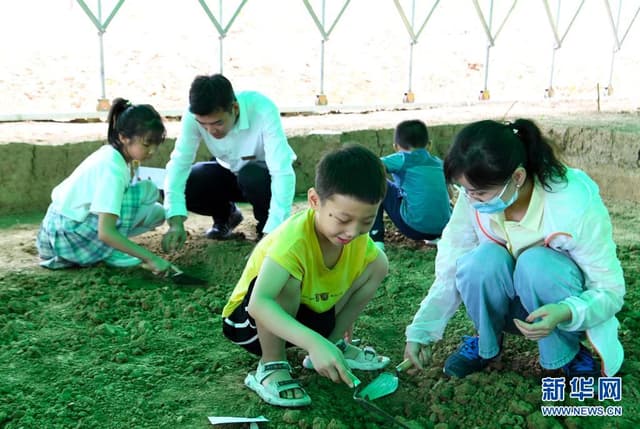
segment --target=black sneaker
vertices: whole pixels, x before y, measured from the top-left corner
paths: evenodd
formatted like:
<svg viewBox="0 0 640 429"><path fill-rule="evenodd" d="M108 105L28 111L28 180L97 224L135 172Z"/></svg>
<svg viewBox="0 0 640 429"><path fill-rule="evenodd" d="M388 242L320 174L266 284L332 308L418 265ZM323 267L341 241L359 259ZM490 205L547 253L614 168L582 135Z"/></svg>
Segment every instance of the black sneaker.
<svg viewBox="0 0 640 429"><path fill-rule="evenodd" d="M223 224L215 223L205 234L207 238L221 240L226 239L230 237L232 233L234 228L236 227L242 222L243 218L242 213L237 209L231 213L227 222Z"/></svg>
<svg viewBox="0 0 640 429"><path fill-rule="evenodd" d="M486 367L496 357L489 359L485 359L479 356L478 342L479 338L476 336L464 336L462 344L457 351L449 356L445 362L443 372L448 375L455 377L462 378L472 373L480 371Z"/></svg>
<svg viewBox="0 0 640 429"><path fill-rule="evenodd" d="M575 357L569 363L562 367L562 371L567 379L578 377L598 377L600 374L600 368L598 364L594 359L591 352L581 344L579 350Z"/></svg>

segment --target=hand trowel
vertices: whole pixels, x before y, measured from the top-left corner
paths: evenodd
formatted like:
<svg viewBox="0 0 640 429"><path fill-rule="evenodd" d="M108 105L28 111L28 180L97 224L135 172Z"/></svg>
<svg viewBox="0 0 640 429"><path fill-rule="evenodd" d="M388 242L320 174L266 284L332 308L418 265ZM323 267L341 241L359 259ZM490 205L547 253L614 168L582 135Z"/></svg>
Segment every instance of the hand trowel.
<svg viewBox="0 0 640 429"><path fill-rule="evenodd" d="M408 359L406 359L395 367L395 372L384 372L380 374L365 386L359 386L358 395L363 398L371 401L395 392L399 386L398 375L399 373L411 367L413 363Z"/></svg>
<svg viewBox="0 0 640 429"><path fill-rule="evenodd" d="M185 286L198 287L202 287L206 285L206 280L196 277L190 275L185 273L180 269L174 265L171 265L170 272L168 276L174 284Z"/></svg>
<svg viewBox="0 0 640 429"><path fill-rule="evenodd" d="M353 375L354 383L354 388L353 399L366 409L378 414L390 422L400 427L409 429L407 426L385 411L370 401L390 394L396 391L398 387L398 373L411 367L412 363L407 359L395 367L395 372L383 372L364 387L357 378Z"/></svg>

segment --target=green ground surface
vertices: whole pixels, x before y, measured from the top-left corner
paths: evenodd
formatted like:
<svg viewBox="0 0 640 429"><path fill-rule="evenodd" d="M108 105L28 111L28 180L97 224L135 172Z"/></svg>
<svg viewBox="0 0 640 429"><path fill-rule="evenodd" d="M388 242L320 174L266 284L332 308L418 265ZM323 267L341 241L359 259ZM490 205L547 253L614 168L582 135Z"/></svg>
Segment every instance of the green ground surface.
<svg viewBox="0 0 640 429"><path fill-rule="evenodd" d="M389 428L390 424L355 403L347 386L337 385L300 366L305 352L292 348L288 356L314 403L304 410L285 410L266 405L242 383L247 372L256 368L256 359L222 337L220 312L254 244L246 240L210 242L194 239L191 247L175 261L195 275L207 278L210 286L205 289L180 288L139 269L120 270L103 267L52 272L36 267L14 269L0 268L0 428L209 428L207 416L267 416L270 428ZM640 343L637 338L640 323L639 264L640 248L636 231L639 210L634 203L609 202L627 285L626 304L618 315L626 359L620 374L623 385L621 402L568 399L560 403L542 403L540 378L547 375L538 367L536 345L519 337L507 337L502 359L486 371L460 380L444 378L441 368L445 359L457 346L462 335L472 334L472 326L462 308L452 319L441 342L435 348L433 366L417 376L401 375L399 391L377 403L412 428L633 428L640 422ZM435 250L399 240L387 246L391 272L356 325L355 336L390 357L395 365L402 359L404 330L433 279ZM623 417L542 417L540 405L621 405ZM42 215L0 219L1 232L6 236ZM375 374L357 373L366 381Z"/></svg>

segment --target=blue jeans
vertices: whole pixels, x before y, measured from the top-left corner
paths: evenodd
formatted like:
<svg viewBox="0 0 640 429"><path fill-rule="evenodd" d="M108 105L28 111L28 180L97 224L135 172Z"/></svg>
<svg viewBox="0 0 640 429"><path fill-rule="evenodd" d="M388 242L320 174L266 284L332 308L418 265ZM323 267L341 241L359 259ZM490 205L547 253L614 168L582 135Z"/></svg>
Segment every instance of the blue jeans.
<svg viewBox="0 0 640 429"><path fill-rule="evenodd" d="M545 247L535 247L525 250L516 260L504 247L493 243L485 243L457 260L456 287L460 293L468 314L474 323L479 335L479 355L486 359L496 356L500 351L501 339L504 332L520 334L511 319L524 320L529 313L546 304L558 302L568 297L580 294L584 287L584 277L582 272L568 256ZM540 363L544 369L557 369L570 362L574 358L578 351L583 332L567 332L556 328L545 338L538 340Z"/></svg>
<svg viewBox="0 0 640 429"><path fill-rule="evenodd" d="M385 229L383 221L383 213L385 210L393 223L403 235L410 239L417 240L432 240L440 237L440 235L429 234L418 231L406 224L401 214L401 207L403 199L401 190L394 181L387 179L387 192L380 206L375 220L371 229L370 235L373 240L379 242L384 242L384 237Z"/></svg>

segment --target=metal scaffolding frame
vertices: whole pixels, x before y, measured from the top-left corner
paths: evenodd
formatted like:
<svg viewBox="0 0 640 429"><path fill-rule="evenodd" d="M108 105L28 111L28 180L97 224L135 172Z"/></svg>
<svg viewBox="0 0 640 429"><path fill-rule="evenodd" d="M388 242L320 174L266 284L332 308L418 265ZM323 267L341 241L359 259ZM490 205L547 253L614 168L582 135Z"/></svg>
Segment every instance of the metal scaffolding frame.
<svg viewBox="0 0 640 429"><path fill-rule="evenodd" d="M326 20L326 0L322 0L319 17L309 0L302 0L321 36L321 45L319 67L319 92L316 96L316 105L328 105L328 100L324 90L325 66L325 45L351 0L345 0L333 22L329 24ZM98 31L99 41L101 96L98 100L97 111L109 110L110 104L106 96L104 49L103 37L109 25L119 11L125 0L117 0L116 5L103 22L102 0L96 0L97 10L95 14L84 0L76 0ZM494 33L494 0L489 0L487 17L483 11L479 0L472 0L487 39L485 58L484 86L480 93L480 100L490 100L490 93L488 85L490 65L490 52L516 5L518 0L514 0ZM413 103L416 97L412 90L413 68L413 48L441 0L432 0L432 7L418 29L415 25L416 21L416 0L411 0L411 13L409 18L399 0L393 0L402 22L410 37L408 71L408 89L403 95L403 103ZM562 7L562 0L557 0L557 6L555 17L548 0L542 0L555 43L552 52L549 84L545 91L545 97L554 97L553 81L555 70L556 52L560 49L567 35L583 7L585 0L581 0L564 31L560 31L560 15ZM615 16L609 0L603 0L606 8L607 18L612 30L614 42L610 65L608 86L605 93L610 96L613 92L613 77L615 56L620 50L633 24L640 13L640 5L636 9L626 27L622 28L620 23L623 4L623 0L618 0L618 7ZM198 0L203 10L218 32L219 46L219 72L222 73L224 69L223 42L233 24L248 0L242 0L225 25L223 19L223 8L224 0L218 0L218 16L212 12L206 0Z"/></svg>
<svg viewBox="0 0 640 429"><path fill-rule="evenodd" d="M613 34L614 40L614 44L612 52L611 59L608 85L605 89L607 95L613 95L613 74L615 55L622 49L622 45L628 34L630 29L640 12L640 5L638 6L622 36L620 36L620 23L623 1L619 0L616 19L614 20L609 0L604 0L605 6Z"/></svg>
<svg viewBox="0 0 640 429"><path fill-rule="evenodd" d="M219 34L219 73L223 73L224 58L223 57L223 41L232 25L243 7L247 2L247 0L241 0L241 2L226 25L223 27L221 23L223 22L223 0L219 0L219 14L220 20L217 19L208 6L206 0L198 0L201 6Z"/></svg>
<svg viewBox="0 0 640 429"><path fill-rule="evenodd" d="M97 0L97 17L87 5L84 0L76 0L77 2L98 30L99 42L100 68L101 92L101 96L98 100L97 109L99 111L105 111L110 109L110 102L106 97L105 73L104 48L103 37L108 26L115 16L124 2L126 0L119 0L105 21L102 21L102 0Z"/></svg>
<svg viewBox="0 0 640 429"><path fill-rule="evenodd" d="M490 0L488 21L483 12L478 0L473 0L474 6L483 27L483 29L487 38L487 43L485 59L484 88L480 92L479 100L490 100L490 92L488 88L488 84L490 60L490 49L494 46L496 40L514 9L517 3L517 0L512 0L512 3L497 30L493 33L494 4L494 0Z"/></svg>
<svg viewBox="0 0 640 429"><path fill-rule="evenodd" d="M551 27L555 43L552 53L550 76L549 85L545 90L545 97L552 97L555 95L555 91L553 87L553 81L555 66L556 53L562 46L562 44L581 10L585 0L582 0L574 12L573 15L564 32L561 37L559 34L560 13L562 8L562 0L558 0L557 7L556 16L554 17L549 5L549 0L543 0L549 23Z"/></svg>
<svg viewBox="0 0 640 429"><path fill-rule="evenodd" d="M415 12L416 0L412 0L411 17L409 21L404 10L399 0L394 0L394 3L399 13L403 23L410 37L409 63L408 68L408 89L403 95L403 103L413 103L415 100L415 95L412 90L413 54L413 50L414 46L418 41L420 35L433 14L440 1L441 0L435 0L427 16L417 32L415 28L415 20L416 16Z"/></svg>
<svg viewBox="0 0 640 429"><path fill-rule="evenodd" d="M320 92L316 97L316 105L328 105L328 100L326 95L324 92L324 62L325 44L328 40L329 36L344 13L351 0L344 0L344 3L333 22L327 30L325 26L326 22L326 0L322 0L321 11L321 15L320 20L318 17L309 1L310 0L302 0L306 8L319 31L322 37L321 44L320 73Z"/></svg>
<svg viewBox="0 0 640 429"><path fill-rule="evenodd" d="M105 21L102 21L102 0L97 0L97 14L94 14L90 7L86 4L85 0L76 0L77 2L98 30L100 59L100 68L101 96L98 100L97 111L107 111L110 107L110 102L106 97L104 47L103 38L108 26L120 9L125 0L119 0ZM206 0L198 0L205 13L218 32L219 38L219 72L223 74L223 66L224 62L223 55L223 41L232 25L239 14L241 10L248 0L241 0L241 2L230 18L226 25L223 26L223 0L218 0L219 20L209 7Z"/></svg>

